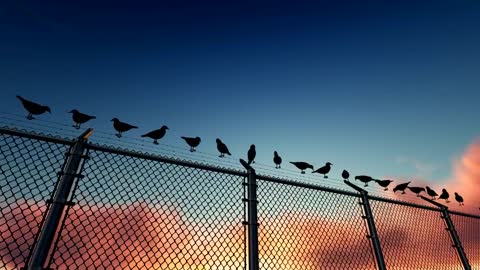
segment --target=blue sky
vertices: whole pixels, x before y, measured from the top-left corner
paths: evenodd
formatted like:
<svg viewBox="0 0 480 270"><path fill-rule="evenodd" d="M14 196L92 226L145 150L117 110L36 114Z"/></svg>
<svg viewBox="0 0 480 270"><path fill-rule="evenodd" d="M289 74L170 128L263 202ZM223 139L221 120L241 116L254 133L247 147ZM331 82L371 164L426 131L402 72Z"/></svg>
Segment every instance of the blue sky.
<svg viewBox="0 0 480 270"><path fill-rule="evenodd" d="M339 174L344 167L356 174L414 176L418 174L437 180L449 177L452 158L459 155L480 134L478 101L480 97L480 34L480 1L297 1L148 1L131 3L119 1L85 1L80 4L51 1L42 2L6 0L0 4L0 98L1 112L25 113L15 98L16 94L51 106L52 114L40 118L69 124L69 116L65 111L75 108L98 117L92 124L98 130L112 132L110 120L113 116L139 126L130 136L137 136L166 124L171 130L163 140L167 144L183 146L179 136L200 136L204 140L199 150L215 153L215 138L222 138L236 156L245 156L250 144L256 143L259 163L271 163L273 150L279 151L285 161L306 160L318 166L329 160L334 164L334 174Z"/></svg>

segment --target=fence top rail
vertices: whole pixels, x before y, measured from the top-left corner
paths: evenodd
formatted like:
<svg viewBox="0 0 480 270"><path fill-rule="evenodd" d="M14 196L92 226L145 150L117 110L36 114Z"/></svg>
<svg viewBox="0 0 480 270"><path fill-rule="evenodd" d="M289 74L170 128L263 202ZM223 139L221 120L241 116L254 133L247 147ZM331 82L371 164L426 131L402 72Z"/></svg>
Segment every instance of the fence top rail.
<svg viewBox="0 0 480 270"><path fill-rule="evenodd" d="M114 147L89 143L86 147L92 150L138 158L149 160L162 162L170 164L189 167L244 177L247 177L247 172L199 163L187 160L183 160L151 154L145 152L135 151ZM360 193L356 192L301 182L283 178L274 177L258 174L257 179L264 181L322 191L334 193L349 196L360 197ZM0 134L4 134L32 139L42 141L72 146L76 140L56 137L50 135L11 128L0 127ZM436 211L441 211L441 209L436 207L388 198L377 196L367 195L370 200L378 201L417 208ZM472 214L449 210L450 214L473 218L480 219L480 216Z"/></svg>
<svg viewBox="0 0 480 270"><path fill-rule="evenodd" d="M42 141L60 144L67 145L73 145L75 141L72 139L57 137L41 133L37 133L21 129L9 128L4 127L0 127L0 134L4 134L9 135L26 138Z"/></svg>
<svg viewBox="0 0 480 270"><path fill-rule="evenodd" d="M200 169L222 173L246 177L248 173L231 169L215 166L194 162L187 160L183 160L146 153L145 152L135 151L107 146L94 144L88 144L87 147L89 149L108 153L121 155L149 160L153 161L157 161L170 164L195 168Z"/></svg>

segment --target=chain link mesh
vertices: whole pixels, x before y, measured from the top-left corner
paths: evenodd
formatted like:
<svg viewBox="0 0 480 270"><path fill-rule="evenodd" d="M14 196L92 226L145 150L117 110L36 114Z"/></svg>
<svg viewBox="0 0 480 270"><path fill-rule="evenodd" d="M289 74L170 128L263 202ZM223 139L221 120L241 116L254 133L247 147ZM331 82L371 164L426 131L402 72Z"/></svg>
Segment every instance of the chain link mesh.
<svg viewBox="0 0 480 270"><path fill-rule="evenodd" d="M51 267L57 269L215 269L243 269L244 259L242 185L243 177L154 161L98 151L89 151L90 158L85 165L84 173L86 177L80 181L73 200L76 204L69 212L57 249L54 254Z"/></svg>
<svg viewBox="0 0 480 270"><path fill-rule="evenodd" d="M359 203L359 198L328 192L264 181L258 181L258 212L260 225L259 230L260 269L273 269L284 270L303 269L375 269L375 262L367 234L366 225L362 219L362 209Z"/></svg>
<svg viewBox="0 0 480 270"><path fill-rule="evenodd" d="M25 263L33 245L47 207L46 200L50 198L56 184L57 176L64 162L65 154L71 146L4 134L0 134L0 254L0 269L18 269Z"/></svg>
<svg viewBox="0 0 480 270"><path fill-rule="evenodd" d="M454 269L463 269L455 249L452 245L452 241L444 221L441 217L441 212L373 200L369 200L371 205L384 256L387 269L396 269L400 270L415 269L443 269L447 270Z"/></svg>
<svg viewBox="0 0 480 270"><path fill-rule="evenodd" d="M114 151L109 148L88 146L90 159L86 160L82 173L85 177L77 180L71 200L77 204L67 207L47 264L53 269L246 269L246 233L242 222L245 218L245 186L241 184L246 180L242 174L212 169L205 166L171 162L145 155ZM374 257L359 196L333 190L322 190L289 182L268 180L258 176L259 251L260 269L303 269L376 269ZM19 269L27 262L48 206L46 201L51 198L68 149L74 143L43 136L11 135L0 133L0 269ZM370 203L388 269L463 269L439 211L371 199ZM480 219L452 213L451 217L473 269L480 269Z"/></svg>
<svg viewBox="0 0 480 270"><path fill-rule="evenodd" d="M471 217L463 216L456 214L450 214L451 219L455 225L456 230L466 254L472 269L480 269L480 219L475 218Z"/></svg>

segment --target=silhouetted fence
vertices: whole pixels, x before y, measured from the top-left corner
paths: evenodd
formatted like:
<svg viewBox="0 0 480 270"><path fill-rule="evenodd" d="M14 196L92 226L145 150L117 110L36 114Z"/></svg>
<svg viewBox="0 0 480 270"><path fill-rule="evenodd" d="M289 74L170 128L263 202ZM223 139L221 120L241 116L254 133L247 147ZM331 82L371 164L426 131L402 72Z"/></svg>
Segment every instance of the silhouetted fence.
<svg viewBox="0 0 480 270"><path fill-rule="evenodd" d="M439 208L371 196L362 190L350 192L254 174L253 168L243 172L91 144L86 141L91 131L86 132L77 140L68 140L7 129L0 129L0 269L247 269L480 269L480 217Z"/></svg>

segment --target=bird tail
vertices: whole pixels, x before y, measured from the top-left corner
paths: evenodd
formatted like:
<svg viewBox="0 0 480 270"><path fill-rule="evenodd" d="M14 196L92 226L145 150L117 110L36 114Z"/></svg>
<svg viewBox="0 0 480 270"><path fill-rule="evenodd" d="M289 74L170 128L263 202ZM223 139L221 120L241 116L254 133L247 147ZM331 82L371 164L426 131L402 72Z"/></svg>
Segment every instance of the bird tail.
<svg viewBox="0 0 480 270"><path fill-rule="evenodd" d="M132 126L132 128L138 129L138 127L136 126Z"/></svg>
<svg viewBox="0 0 480 270"><path fill-rule="evenodd" d="M225 153L231 156L231 153L229 152Z"/></svg>
<svg viewBox="0 0 480 270"><path fill-rule="evenodd" d="M380 180L378 179L373 179L376 183L380 183Z"/></svg>
<svg viewBox="0 0 480 270"><path fill-rule="evenodd" d="M143 134L143 135L140 136L142 137L147 137L147 134Z"/></svg>
<svg viewBox="0 0 480 270"><path fill-rule="evenodd" d="M17 98L22 101L24 101L26 100L22 97L18 95L16 95Z"/></svg>

